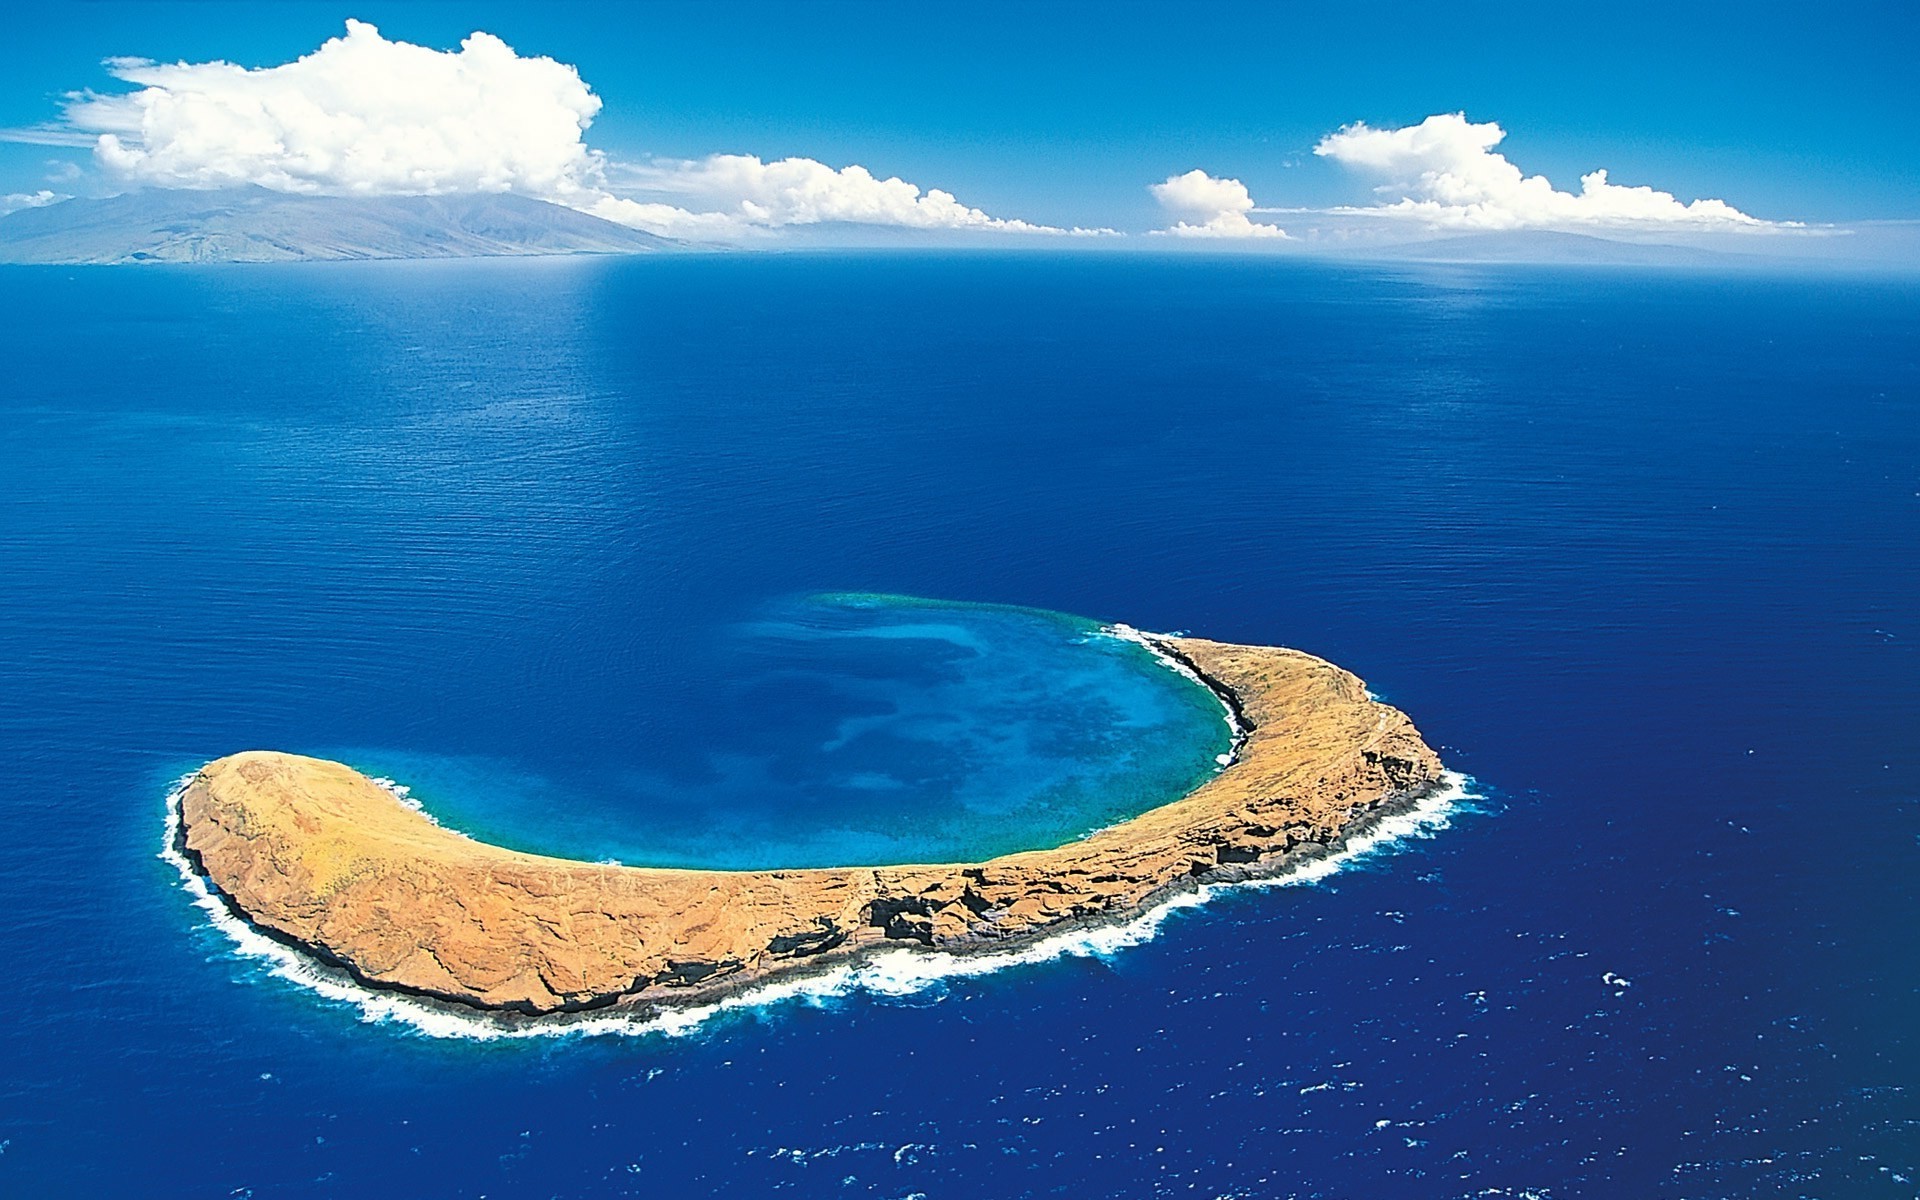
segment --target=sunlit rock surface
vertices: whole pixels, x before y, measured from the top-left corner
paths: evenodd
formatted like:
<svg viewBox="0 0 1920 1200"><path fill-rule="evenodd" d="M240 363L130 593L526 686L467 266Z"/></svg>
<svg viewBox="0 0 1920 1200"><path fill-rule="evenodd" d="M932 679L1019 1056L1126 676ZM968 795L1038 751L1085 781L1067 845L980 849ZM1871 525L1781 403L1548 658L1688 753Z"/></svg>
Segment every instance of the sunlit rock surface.
<svg viewBox="0 0 1920 1200"><path fill-rule="evenodd" d="M231 755L203 767L180 796L179 847L235 910L255 925L374 986L475 1007L528 1014L684 1003L884 946L913 945L954 953L1029 937L1071 923L1123 918L1177 887L1270 871L1337 846L1356 829L1436 784L1442 765L1404 714L1371 698L1353 674L1299 651L1160 637L1155 646L1192 666L1238 713L1247 733L1231 766L1183 798L1061 846L963 864L744 871L683 870L602 865L522 853L478 842L438 825L362 775L339 763L262 750Z"/></svg>

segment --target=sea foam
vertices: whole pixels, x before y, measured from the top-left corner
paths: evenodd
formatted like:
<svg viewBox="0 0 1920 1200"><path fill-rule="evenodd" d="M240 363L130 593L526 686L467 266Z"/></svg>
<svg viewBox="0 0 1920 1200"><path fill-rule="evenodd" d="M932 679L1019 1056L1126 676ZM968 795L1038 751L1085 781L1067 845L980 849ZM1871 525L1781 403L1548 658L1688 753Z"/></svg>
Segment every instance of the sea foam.
<svg viewBox="0 0 1920 1200"><path fill-rule="evenodd" d="M1103 635L1140 646L1164 666L1207 691L1220 704L1230 733L1231 747L1228 753L1215 759L1222 767L1232 764L1248 732L1238 713L1216 687L1205 679L1187 663L1167 652L1156 639L1180 635L1149 634L1123 623L1116 622L1102 627L1099 632Z"/></svg>
<svg viewBox="0 0 1920 1200"><path fill-rule="evenodd" d="M1152 940L1175 912L1198 908L1225 893L1319 883L1357 862L1400 850L1410 841L1430 838L1447 826L1466 801L1479 797L1471 777L1447 771L1440 786L1403 811L1380 820L1333 853L1268 876L1206 884L1172 894L1126 920L1069 929L1008 949L957 954L906 947L875 952L857 961L788 980L774 980L705 1004L641 1014L612 1013L508 1021L369 988L265 935L237 916L177 848L181 797L194 775L183 776L168 793L165 841L159 857L175 867L193 904L205 913L211 926L230 940L236 955L325 999L354 1007L365 1022L399 1026L431 1037L488 1040L594 1036L687 1036L722 1014L769 1009L790 1003L820 1004L859 993L898 998L928 991L947 982L1065 958L1105 957Z"/></svg>

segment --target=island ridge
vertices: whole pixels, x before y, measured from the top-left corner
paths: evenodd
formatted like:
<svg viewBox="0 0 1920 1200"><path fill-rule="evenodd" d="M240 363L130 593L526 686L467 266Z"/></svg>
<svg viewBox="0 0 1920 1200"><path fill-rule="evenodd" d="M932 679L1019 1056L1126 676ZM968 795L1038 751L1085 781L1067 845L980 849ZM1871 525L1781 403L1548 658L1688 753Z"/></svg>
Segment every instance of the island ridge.
<svg viewBox="0 0 1920 1200"><path fill-rule="evenodd" d="M247 751L209 763L179 794L174 845L234 913L266 934L347 973L366 986L481 1010L527 1015L683 1005L892 945L956 952L1007 945L1073 924L1124 919L1178 888L1272 872L1335 849L1364 827L1438 786L1443 767L1404 713L1370 698L1357 676L1298 650L1153 635L1150 646L1193 670L1232 710L1244 733L1236 756L1220 773L1184 797L1061 846L963 864L738 871L629 867L534 855L481 843L438 825L366 777L339 763L276 752Z"/></svg>

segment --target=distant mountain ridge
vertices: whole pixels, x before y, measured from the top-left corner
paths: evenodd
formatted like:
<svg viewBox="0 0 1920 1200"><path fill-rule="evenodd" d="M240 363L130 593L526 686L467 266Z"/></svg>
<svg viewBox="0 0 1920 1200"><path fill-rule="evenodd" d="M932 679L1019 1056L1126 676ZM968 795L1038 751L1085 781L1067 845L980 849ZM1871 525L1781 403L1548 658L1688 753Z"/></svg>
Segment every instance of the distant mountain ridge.
<svg viewBox="0 0 1920 1200"><path fill-rule="evenodd" d="M1701 266L1739 263L1743 255L1723 253L1681 243L1628 241L1549 229L1476 233L1370 248L1361 257L1435 263L1484 263L1488 264Z"/></svg>
<svg viewBox="0 0 1920 1200"><path fill-rule="evenodd" d="M147 190L99 200L71 200L0 216L0 262L67 264L188 263L643 253L674 245L671 241L550 203L510 194L439 196L337 197L300 196L253 187L214 191Z"/></svg>

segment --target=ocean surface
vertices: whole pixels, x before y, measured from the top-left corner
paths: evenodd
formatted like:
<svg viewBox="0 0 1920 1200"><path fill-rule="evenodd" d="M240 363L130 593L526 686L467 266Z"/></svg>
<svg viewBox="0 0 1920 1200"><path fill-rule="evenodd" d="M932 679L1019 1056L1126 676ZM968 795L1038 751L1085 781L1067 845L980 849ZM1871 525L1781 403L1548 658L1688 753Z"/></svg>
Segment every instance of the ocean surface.
<svg viewBox="0 0 1920 1200"><path fill-rule="evenodd" d="M0 1196L250 1197L1900 1197L1920 1192L1920 283L1599 269L1354 267L1172 256L748 256L244 268L0 268L0 979ZM222 931L160 851L173 781L211 757L259 746L330 755L392 777L443 822L511 845L621 861L743 866L942 857L1056 842L1139 810L1208 776L1227 743L1218 705L1105 625L1303 647L1352 669L1412 717L1469 785L1363 853L1288 886L1226 890L1133 927L950 976L912 957L677 1024L508 1039L316 987Z"/></svg>

